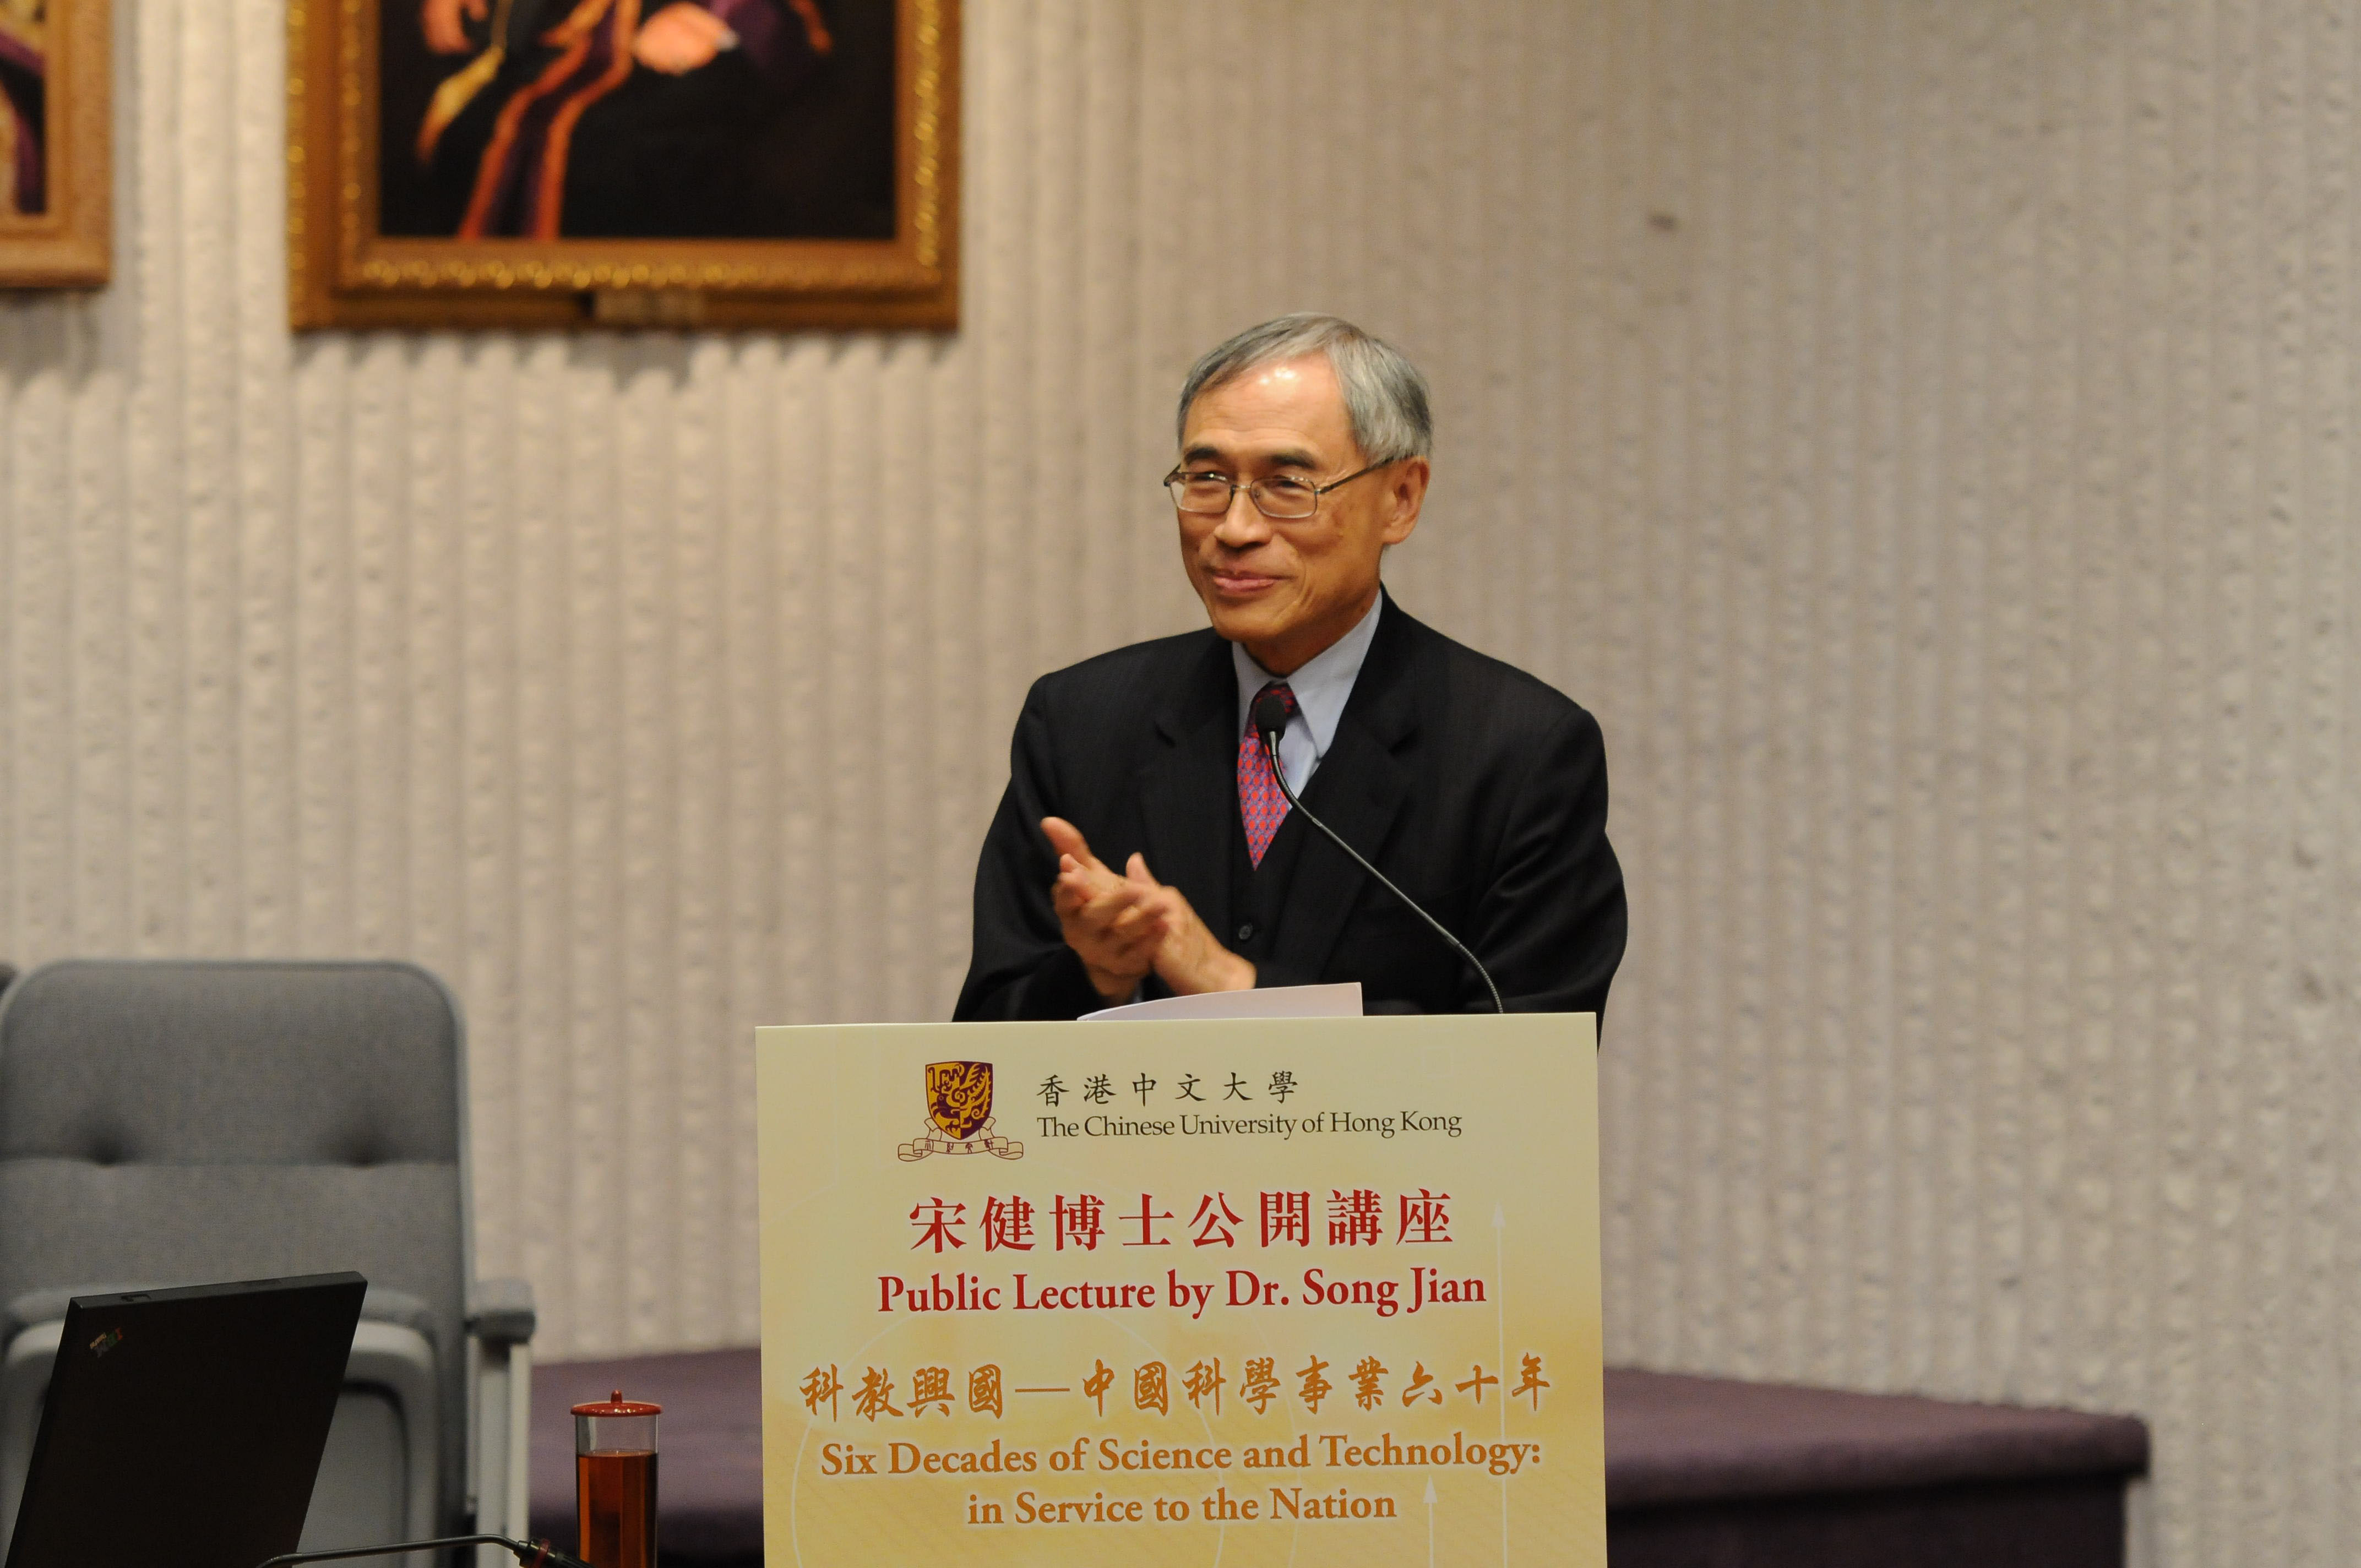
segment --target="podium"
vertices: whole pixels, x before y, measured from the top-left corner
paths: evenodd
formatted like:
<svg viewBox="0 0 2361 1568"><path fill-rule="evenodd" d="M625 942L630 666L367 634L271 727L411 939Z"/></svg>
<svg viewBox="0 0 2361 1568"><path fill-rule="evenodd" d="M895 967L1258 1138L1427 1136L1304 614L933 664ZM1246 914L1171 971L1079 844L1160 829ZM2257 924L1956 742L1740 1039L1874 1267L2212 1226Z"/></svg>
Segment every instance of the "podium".
<svg viewBox="0 0 2361 1568"><path fill-rule="evenodd" d="M1588 1014L1488 1016L781 1027L758 1032L765 1561L823 1567L1086 1563L1256 1565L1605 1563L1594 1019Z"/></svg>

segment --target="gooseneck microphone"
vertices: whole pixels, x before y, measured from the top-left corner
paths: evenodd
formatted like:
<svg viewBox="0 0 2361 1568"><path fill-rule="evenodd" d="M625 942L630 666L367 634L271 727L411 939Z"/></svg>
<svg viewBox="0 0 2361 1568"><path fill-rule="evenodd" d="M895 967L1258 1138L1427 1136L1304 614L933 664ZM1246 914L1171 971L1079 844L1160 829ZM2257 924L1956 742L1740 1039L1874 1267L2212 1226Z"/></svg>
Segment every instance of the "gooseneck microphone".
<svg viewBox="0 0 2361 1568"><path fill-rule="evenodd" d="M1287 781L1276 747L1292 718L1288 701L1273 690L1266 689L1256 698L1249 711L1273 776L1291 809L1301 813L1314 827L1429 927L1472 966L1489 991L1497 1013L1506 1014L1501 997L1488 970L1467 947L1315 815L1305 808Z"/></svg>
<svg viewBox="0 0 2361 1568"><path fill-rule="evenodd" d="M525 1541L495 1534L478 1533L382 1545L283 1553L267 1560L258 1568L292 1568L296 1565L370 1556L391 1555L469 1545L491 1545L502 1547L516 1555L523 1568L590 1568L578 1559L554 1549L546 1541Z"/></svg>

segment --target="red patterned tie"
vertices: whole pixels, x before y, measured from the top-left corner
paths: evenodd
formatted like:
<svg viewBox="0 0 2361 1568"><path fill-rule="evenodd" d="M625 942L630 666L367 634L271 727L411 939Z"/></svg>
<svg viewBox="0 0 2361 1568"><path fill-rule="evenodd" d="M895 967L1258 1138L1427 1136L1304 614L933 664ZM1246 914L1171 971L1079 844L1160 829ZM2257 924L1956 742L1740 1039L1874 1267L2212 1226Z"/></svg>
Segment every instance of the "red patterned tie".
<svg viewBox="0 0 2361 1568"><path fill-rule="evenodd" d="M1250 861L1257 867L1290 808L1271 768L1252 719L1250 703L1249 715L1239 747L1237 761L1237 789ZM1282 697L1291 717L1300 711L1290 688L1283 682L1271 682L1262 689Z"/></svg>

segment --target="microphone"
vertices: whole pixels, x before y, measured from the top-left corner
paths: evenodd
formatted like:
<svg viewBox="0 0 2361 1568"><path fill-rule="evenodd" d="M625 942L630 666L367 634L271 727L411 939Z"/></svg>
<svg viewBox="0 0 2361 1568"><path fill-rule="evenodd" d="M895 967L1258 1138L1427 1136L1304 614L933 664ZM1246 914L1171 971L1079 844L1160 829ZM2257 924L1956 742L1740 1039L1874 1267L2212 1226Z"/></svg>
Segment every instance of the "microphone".
<svg viewBox="0 0 2361 1568"><path fill-rule="evenodd" d="M1316 816L1305 808L1288 782L1276 749L1291 718L1289 703L1275 691L1267 689L1256 697L1249 713L1274 778L1291 809L1301 812L1315 828L1428 926L1471 965L1490 992L1497 1014L1506 1014L1500 995L1488 970L1467 947Z"/></svg>
<svg viewBox="0 0 2361 1568"><path fill-rule="evenodd" d="M495 1534L478 1533L381 1545L282 1553L266 1560L258 1568L291 1568L295 1565L370 1556L391 1555L478 1544L502 1547L515 1555L523 1568L590 1568L578 1559L557 1551L545 1541L521 1541Z"/></svg>

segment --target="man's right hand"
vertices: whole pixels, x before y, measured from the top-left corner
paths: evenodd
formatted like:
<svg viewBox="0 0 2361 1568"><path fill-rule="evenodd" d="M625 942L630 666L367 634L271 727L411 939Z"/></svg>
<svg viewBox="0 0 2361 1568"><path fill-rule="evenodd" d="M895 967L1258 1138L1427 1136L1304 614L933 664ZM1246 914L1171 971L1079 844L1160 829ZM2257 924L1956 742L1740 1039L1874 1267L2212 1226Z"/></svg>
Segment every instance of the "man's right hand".
<svg viewBox="0 0 2361 1568"><path fill-rule="evenodd" d="M1042 819L1041 829L1060 859L1051 894L1065 941L1081 958L1093 987L1103 998L1118 1003L1126 998L1149 973L1168 929L1159 887L1137 854L1126 875L1117 875L1093 855L1081 831L1060 817L1049 817Z"/></svg>

